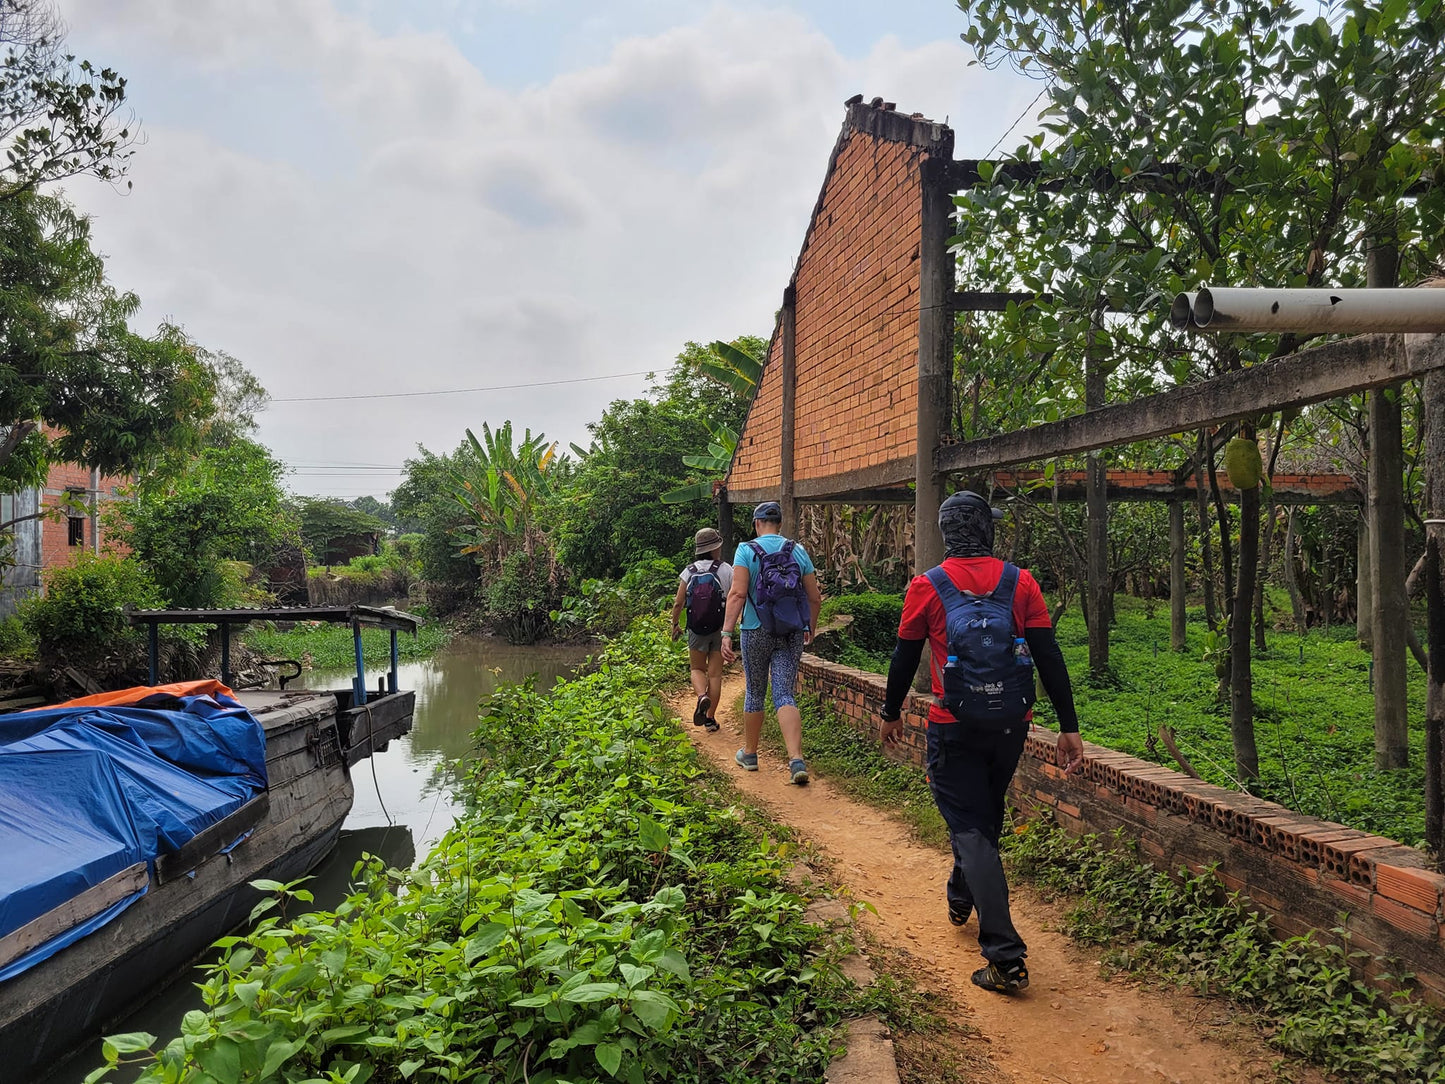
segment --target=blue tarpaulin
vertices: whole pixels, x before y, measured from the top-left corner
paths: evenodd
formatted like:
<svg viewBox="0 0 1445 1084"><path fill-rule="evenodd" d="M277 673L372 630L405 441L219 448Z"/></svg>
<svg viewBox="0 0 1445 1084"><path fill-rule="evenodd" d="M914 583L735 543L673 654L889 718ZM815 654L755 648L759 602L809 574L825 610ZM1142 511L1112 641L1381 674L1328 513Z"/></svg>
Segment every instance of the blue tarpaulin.
<svg viewBox="0 0 1445 1084"><path fill-rule="evenodd" d="M4 937L89 888L144 860L154 868L154 859L177 849L199 832L231 813L267 788L263 727L234 698L220 691L207 696L149 696L133 706L70 706L0 717L0 937ZM0 968L0 982L31 967L110 920L145 893L144 889Z"/></svg>

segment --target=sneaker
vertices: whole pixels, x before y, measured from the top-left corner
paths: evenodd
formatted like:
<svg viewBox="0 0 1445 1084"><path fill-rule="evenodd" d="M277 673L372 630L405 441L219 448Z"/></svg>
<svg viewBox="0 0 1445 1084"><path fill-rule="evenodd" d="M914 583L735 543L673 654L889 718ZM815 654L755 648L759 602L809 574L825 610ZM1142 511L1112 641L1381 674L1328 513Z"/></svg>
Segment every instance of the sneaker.
<svg viewBox="0 0 1445 1084"><path fill-rule="evenodd" d="M948 919L951 924L956 927L960 927L965 926L971 916L972 907L970 906L959 909L950 906L948 910Z"/></svg>
<svg viewBox="0 0 1445 1084"><path fill-rule="evenodd" d="M1002 964L992 962L972 974L971 978L974 985L986 990L1004 993L1014 993L1027 987L1029 983L1027 968L1021 959Z"/></svg>
<svg viewBox="0 0 1445 1084"><path fill-rule="evenodd" d="M696 704L692 720L694 726L705 726L708 712L709 698L705 695L698 698Z"/></svg>
<svg viewBox="0 0 1445 1084"><path fill-rule="evenodd" d="M735 759L738 765L747 771L758 771L758 759L756 753L750 754L743 749L739 749L735 755Z"/></svg>
<svg viewBox="0 0 1445 1084"><path fill-rule="evenodd" d="M720 728L720 727L715 718L705 718L703 725L706 731L710 733L716 733Z"/></svg>
<svg viewBox="0 0 1445 1084"><path fill-rule="evenodd" d="M795 758L790 761L789 770L792 783L796 785L804 785L808 783L810 777L805 763L802 758Z"/></svg>

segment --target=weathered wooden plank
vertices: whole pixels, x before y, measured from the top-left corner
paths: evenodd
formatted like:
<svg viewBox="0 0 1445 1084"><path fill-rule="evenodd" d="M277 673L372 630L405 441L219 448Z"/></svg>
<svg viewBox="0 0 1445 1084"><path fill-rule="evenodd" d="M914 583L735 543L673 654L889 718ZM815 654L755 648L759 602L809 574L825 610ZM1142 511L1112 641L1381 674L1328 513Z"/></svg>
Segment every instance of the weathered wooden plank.
<svg viewBox="0 0 1445 1084"><path fill-rule="evenodd" d="M223 847L257 824L270 812L270 796L263 792L220 820L198 833L174 852L159 857L156 862L157 884L164 884L186 874L201 862L217 853Z"/></svg>
<svg viewBox="0 0 1445 1084"><path fill-rule="evenodd" d="M0 968L5 966L55 937L99 914L144 888L149 880L145 862L139 862L87 889L0 939Z"/></svg>
<svg viewBox="0 0 1445 1084"><path fill-rule="evenodd" d="M1315 403L1418 377L1445 367L1445 336L1364 335L1332 343L1195 384L1007 434L939 448L935 454L935 469L948 472L973 471L1049 459L1188 431L1239 418Z"/></svg>
<svg viewBox="0 0 1445 1084"><path fill-rule="evenodd" d="M807 502L832 500L838 495L873 489L890 488L913 480L916 467L916 457L908 456L873 466L822 477L796 479L794 486L794 498ZM778 500L780 491L778 487L760 487L752 489L735 489L728 487L727 498L735 504L751 504L766 500Z"/></svg>
<svg viewBox="0 0 1445 1084"><path fill-rule="evenodd" d="M243 625L256 621L319 621L337 623L359 622L365 625L415 632L422 622L416 616L393 608L357 604L348 606L206 609L134 610L127 613L132 624L224 624Z"/></svg>

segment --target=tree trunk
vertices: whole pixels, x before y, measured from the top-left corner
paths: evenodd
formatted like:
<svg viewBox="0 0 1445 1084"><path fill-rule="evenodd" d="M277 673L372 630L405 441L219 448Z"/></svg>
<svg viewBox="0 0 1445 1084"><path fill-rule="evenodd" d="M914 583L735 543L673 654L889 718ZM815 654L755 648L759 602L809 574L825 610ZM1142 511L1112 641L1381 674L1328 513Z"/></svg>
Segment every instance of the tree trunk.
<svg viewBox="0 0 1445 1084"><path fill-rule="evenodd" d="M1306 612L1298 580L1298 573L1295 563L1295 524L1296 510L1291 506L1287 516L1283 553L1284 580L1289 593L1293 618L1297 633L1302 635L1306 630Z"/></svg>
<svg viewBox="0 0 1445 1084"><path fill-rule="evenodd" d="M1408 762L1407 649L1405 632L1409 619L1405 589L1403 534L1404 515L1402 425L1399 387L1377 389L1369 394L1370 423L1369 498L1371 509L1370 558L1372 609L1371 622L1374 687L1376 766L1381 769L1405 768Z"/></svg>
<svg viewBox="0 0 1445 1084"><path fill-rule="evenodd" d="M1172 650L1177 652L1185 650L1187 637L1185 552L1186 542L1184 511L1181 501L1170 501L1169 506L1170 536L1170 602L1171 622L1170 645Z"/></svg>
<svg viewBox="0 0 1445 1084"><path fill-rule="evenodd" d="M1111 610L1111 583L1108 566L1108 511L1105 469L1099 453L1090 453L1087 458L1087 546L1089 670L1092 674L1101 675L1109 670L1109 633ZM1091 328L1090 342L1086 355L1085 388L1086 410L1097 410L1105 405L1105 365L1107 346L1097 320Z"/></svg>
<svg viewBox="0 0 1445 1084"><path fill-rule="evenodd" d="M1425 439L1420 461L1425 465L1426 567L1424 573L1427 614L1427 640L1429 668L1425 716L1426 762L1425 766L1426 842L1436 856L1437 866L1445 862L1445 376L1438 371L1424 377L1422 393Z"/></svg>
<svg viewBox="0 0 1445 1084"><path fill-rule="evenodd" d="M1230 721L1237 777L1243 782L1258 779L1258 758L1254 734L1251 663L1250 608L1258 569L1259 539L1260 489L1241 490L1240 499L1241 529L1237 586L1230 624Z"/></svg>
<svg viewBox="0 0 1445 1084"><path fill-rule="evenodd" d="M1356 620L1357 642L1361 649L1373 651L1373 590L1374 578L1371 574L1370 565L1372 549L1370 539L1370 516L1368 505L1362 508L1357 527L1356 580Z"/></svg>
<svg viewBox="0 0 1445 1084"><path fill-rule="evenodd" d="M1218 611L1215 594L1215 583L1212 544L1207 501L1204 480L1204 463L1206 456L1207 434L1202 430L1199 435L1199 465L1196 469L1195 477L1200 531L1204 603L1206 622L1211 631L1218 631Z"/></svg>
<svg viewBox="0 0 1445 1084"><path fill-rule="evenodd" d="M1264 606L1265 598L1265 586L1271 563L1272 540L1275 528L1276 509L1272 500L1267 508L1260 540L1260 550L1255 588L1253 594L1253 616L1255 649L1262 653L1267 649Z"/></svg>
<svg viewBox="0 0 1445 1084"><path fill-rule="evenodd" d="M1232 526L1228 508L1219 486L1212 441L1208 449L1209 453L1207 465L1209 482L1216 513L1221 552L1221 564L1224 575L1224 588L1225 622L1233 617L1235 596L1233 547L1231 537ZM1247 606L1243 611L1247 626Z"/></svg>

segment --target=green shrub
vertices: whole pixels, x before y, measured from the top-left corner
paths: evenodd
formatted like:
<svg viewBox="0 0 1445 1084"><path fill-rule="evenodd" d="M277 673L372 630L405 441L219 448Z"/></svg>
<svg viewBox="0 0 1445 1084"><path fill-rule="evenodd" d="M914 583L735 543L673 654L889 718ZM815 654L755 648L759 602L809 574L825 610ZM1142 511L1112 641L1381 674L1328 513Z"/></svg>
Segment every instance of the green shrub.
<svg viewBox="0 0 1445 1084"><path fill-rule="evenodd" d="M556 584L556 570L549 556L542 553L531 555L519 551L506 558L498 575L487 589L488 617L495 631L514 644L532 644L547 633L551 612L559 600Z"/></svg>
<svg viewBox="0 0 1445 1084"><path fill-rule="evenodd" d="M34 639L19 614L0 620L0 658L19 659L33 656L35 649Z"/></svg>
<svg viewBox="0 0 1445 1084"><path fill-rule="evenodd" d="M560 607L549 615L553 623L564 630L583 631L600 636L615 636L638 618L656 614L665 602L674 598L680 571L672 561L651 555L638 562L618 581L595 579L583 580L576 594L565 597Z"/></svg>
<svg viewBox="0 0 1445 1084"><path fill-rule="evenodd" d="M530 683L503 688L485 705L476 740L481 752L463 785L466 812L415 870L387 870L374 857L358 865L354 893L336 910L282 917L275 898L263 904L250 931L226 938L200 989L208 1011L189 1012L178 1036L164 1046L149 1034L116 1035L105 1044L106 1061L143 1065L143 1081L191 1084L223 1079L401 1082L455 1080L582 1084L818 1081L839 1044L841 1019L859 1011L819 930L804 920L805 903L783 880L795 858L749 822L698 763L697 754L655 694L684 666L683 645L669 641L664 620L640 622L607 648L596 670L540 694ZM267 887L305 903L310 893L272 882Z"/></svg>
<svg viewBox="0 0 1445 1084"><path fill-rule="evenodd" d="M82 555L71 565L46 572L44 593L21 604L20 618L42 659L91 660L110 654L137 652L144 642L144 632L131 626L124 612L124 607L152 608L164 605L160 590L139 562L131 557Z"/></svg>
<svg viewBox="0 0 1445 1084"><path fill-rule="evenodd" d="M819 618L824 621L838 614L850 614L853 620L845 636L866 652L890 654L895 644L903 607L903 596L870 592L836 596L825 601Z"/></svg>

